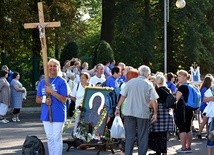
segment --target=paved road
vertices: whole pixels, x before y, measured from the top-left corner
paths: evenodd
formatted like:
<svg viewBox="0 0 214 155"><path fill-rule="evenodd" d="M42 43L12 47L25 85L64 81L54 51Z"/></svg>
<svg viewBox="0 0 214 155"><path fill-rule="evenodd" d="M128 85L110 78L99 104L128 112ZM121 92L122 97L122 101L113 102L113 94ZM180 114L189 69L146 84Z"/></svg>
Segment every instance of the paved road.
<svg viewBox="0 0 214 155"><path fill-rule="evenodd" d="M21 149L24 142L26 136L29 135L35 135L39 137L43 142L45 146L46 150L46 154L48 154L47 151L47 139L46 139L42 124L39 119L39 113L37 112L23 112L20 116L21 122L17 123L13 122L11 122L7 124L0 123L0 155L21 155ZM199 140L195 137L194 136L192 146L193 152L187 154L192 155L205 155L207 154L206 143L206 139L200 140ZM67 145L64 145L63 154L64 155L96 155L96 151L95 149L85 150L70 149L70 151L66 152ZM169 142L168 143L168 155L172 155L177 154L176 149L180 148L180 142L175 138L177 137L171 137ZM63 133L63 139L68 139L69 137L69 133L65 133L64 135ZM108 151L106 152L101 152L100 155L108 155L112 152ZM115 150L115 155L119 155L119 150ZM137 148L135 148L134 155L137 155ZM152 153L151 149L150 151L149 149L148 153ZM11 116L8 116L8 120L9 118Z"/></svg>

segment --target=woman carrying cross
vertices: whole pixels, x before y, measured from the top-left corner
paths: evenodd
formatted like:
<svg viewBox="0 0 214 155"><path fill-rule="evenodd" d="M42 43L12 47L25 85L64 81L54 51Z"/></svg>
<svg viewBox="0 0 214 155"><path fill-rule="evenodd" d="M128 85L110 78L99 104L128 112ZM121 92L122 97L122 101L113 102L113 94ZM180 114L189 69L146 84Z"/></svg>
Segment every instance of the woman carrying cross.
<svg viewBox="0 0 214 155"><path fill-rule="evenodd" d="M63 144L62 141L62 134L64 123L65 123L67 114L66 113L66 99L70 93L70 89L68 87L66 80L62 78L60 74L61 74L60 65L59 61L55 59L50 59L48 63L48 65L49 81L50 85L46 85L44 80L40 81L37 92L36 102L40 104L41 104L41 120L43 123L45 131L48 141L48 146L49 154L52 155L62 155ZM49 113L50 111L48 109L49 105L51 107L52 115L52 123L49 117Z"/></svg>

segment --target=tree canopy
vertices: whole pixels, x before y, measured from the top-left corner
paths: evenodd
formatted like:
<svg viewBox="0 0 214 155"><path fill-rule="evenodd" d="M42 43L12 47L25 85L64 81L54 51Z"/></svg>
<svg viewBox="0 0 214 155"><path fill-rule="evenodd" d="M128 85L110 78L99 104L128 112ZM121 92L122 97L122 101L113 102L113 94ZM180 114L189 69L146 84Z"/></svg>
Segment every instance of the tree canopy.
<svg viewBox="0 0 214 155"><path fill-rule="evenodd" d="M75 47L74 54L84 61L87 61L92 68L94 63L99 61L96 51L99 44L102 40L106 41L109 45L115 60L118 62L123 62L134 67L144 64L150 66L153 72L159 71L163 71L164 65L164 31L163 4L164 0L104 0L100 1L94 0L71 0L67 1L59 0L43 0L45 21L61 21L61 28L50 28L46 30L48 53L48 57L54 57L60 60L65 60L67 56L62 54L71 42ZM199 65L203 74L208 73L214 73L213 65L214 65L214 6L214 1L210 0L188 0L185 8L181 9L176 8L175 4L176 0L169 3L169 21L167 24L168 66L167 70L174 72L181 68L188 70L192 63L195 62ZM39 35L37 30L25 30L22 24L32 22L38 22L38 14L37 3L40 0L21 0L5 1L0 1L0 37L1 65L6 64L13 70L20 72L23 82L27 84L29 88L33 88L33 83L39 78L39 67L42 66L40 48ZM86 14L89 18L84 18Z"/></svg>

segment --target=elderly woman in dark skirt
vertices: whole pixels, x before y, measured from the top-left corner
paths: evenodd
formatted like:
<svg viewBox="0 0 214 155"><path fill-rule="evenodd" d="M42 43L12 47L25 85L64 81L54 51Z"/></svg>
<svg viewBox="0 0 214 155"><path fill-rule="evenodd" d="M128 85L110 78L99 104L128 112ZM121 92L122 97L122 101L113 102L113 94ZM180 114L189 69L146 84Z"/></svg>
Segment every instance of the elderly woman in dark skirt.
<svg viewBox="0 0 214 155"><path fill-rule="evenodd" d="M151 125L149 137L149 148L155 151L155 153L149 155L161 155L167 154L167 132L169 131L173 131L173 117L170 113L170 109L163 107L163 102L165 102L167 95L170 91L166 86L166 80L163 74L158 74L155 81L157 86L156 91L159 96L158 103L158 108L157 121Z"/></svg>

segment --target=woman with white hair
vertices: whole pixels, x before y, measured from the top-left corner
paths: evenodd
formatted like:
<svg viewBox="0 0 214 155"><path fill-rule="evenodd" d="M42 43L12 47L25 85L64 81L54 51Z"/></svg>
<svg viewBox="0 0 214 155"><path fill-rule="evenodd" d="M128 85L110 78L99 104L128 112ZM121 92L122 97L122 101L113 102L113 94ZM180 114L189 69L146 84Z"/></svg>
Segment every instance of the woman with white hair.
<svg viewBox="0 0 214 155"><path fill-rule="evenodd" d="M157 155L166 154L167 152L167 132L169 131L173 131L173 117L174 116L170 115L170 109L164 107L163 104L165 101L167 96L170 91L167 87L166 84L166 80L163 74L158 74L156 77L155 81L156 85L156 91L159 97L157 100L158 101L158 105L157 120L155 123L151 124L149 138L149 148L157 152L153 154L148 154L151 155Z"/></svg>
<svg viewBox="0 0 214 155"><path fill-rule="evenodd" d="M44 80L41 80L39 84L37 92L36 101L37 103L41 104L41 121L43 121L43 123L45 131L48 141L48 146L49 154L52 155L62 155L63 144L62 141L62 133L64 124L66 120L66 100L69 94L69 89L66 81L62 76L60 68L60 64L58 60L54 59L50 59L48 63L48 67L49 79L50 85L46 85ZM52 122L50 122L49 117L49 113L48 106L51 106L52 116Z"/></svg>

